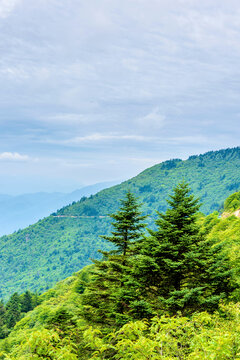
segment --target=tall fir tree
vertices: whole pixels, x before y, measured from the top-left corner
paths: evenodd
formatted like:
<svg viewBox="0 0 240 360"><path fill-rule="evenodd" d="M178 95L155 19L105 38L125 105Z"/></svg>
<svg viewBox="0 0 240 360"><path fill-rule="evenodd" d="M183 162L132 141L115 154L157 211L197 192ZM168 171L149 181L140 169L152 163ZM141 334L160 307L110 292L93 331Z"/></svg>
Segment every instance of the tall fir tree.
<svg viewBox="0 0 240 360"><path fill-rule="evenodd" d="M140 211L141 204L138 204L137 200L131 192L127 192L125 198L121 200L121 205L119 210L114 214L110 215L114 221L112 223L113 229L110 236L102 236L103 238L114 245L114 249L108 252L104 251L100 251L104 257L102 261L95 260L95 270L93 274L93 281L90 282L83 296L83 302L85 306L84 314L93 320L108 323L117 323L121 324L129 320L128 313L130 309L130 303L136 298L136 289L131 277L131 263L130 258L134 256L135 252L136 244L142 240L143 235L143 231L146 225L143 221L146 217Z"/></svg>
<svg viewBox="0 0 240 360"><path fill-rule="evenodd" d="M202 309L215 310L221 299L227 298L236 286L232 283L231 278L232 270L226 255L221 248L221 244L216 245L206 240L200 230L200 226L198 220L200 204L198 199L194 198L187 183L182 182L174 188L173 194L168 201L169 207L165 214L159 213L156 222L157 231L149 230L150 236L146 238L141 247L140 252L136 259L133 272L135 277L139 284L139 291L143 299L147 300L157 312L168 310L172 315L180 311L186 314Z"/></svg>
<svg viewBox="0 0 240 360"><path fill-rule="evenodd" d="M111 214L110 217L115 220L112 223L113 229L111 236L101 236L106 240L114 244L116 248L113 252L103 253L107 255L114 252L119 254L125 257L129 251L131 246L137 242L138 240L142 238L142 231L146 224L141 222L146 218L140 210L141 204L138 204L136 197L132 193L128 191L126 195L125 199L120 200L121 205L119 209L116 214Z"/></svg>
<svg viewBox="0 0 240 360"><path fill-rule="evenodd" d="M16 323L20 320L21 316L21 302L20 297L18 293L14 293L11 297L6 306L6 323L8 328L10 329L14 327Z"/></svg>
<svg viewBox="0 0 240 360"><path fill-rule="evenodd" d="M159 213L156 222L157 230L153 231L149 229L150 235L142 245L141 251L135 266L135 275L138 279L142 290L142 294L146 297L154 304L155 308L164 309L174 313L180 310L192 309L198 306L204 291L204 285L202 284L203 274L206 273L206 263L204 259L202 238L199 234L199 228L197 224L197 214L200 207L198 201L191 193L187 183L183 182L174 188L174 192L168 201L169 207L165 214Z"/></svg>
<svg viewBox="0 0 240 360"><path fill-rule="evenodd" d="M21 301L21 312L27 313L27 312L32 310L34 306L33 307L32 294L31 295L30 291L27 290L22 296Z"/></svg>
<svg viewBox="0 0 240 360"><path fill-rule="evenodd" d="M6 325L6 321L5 317L6 313L6 309L4 304L2 300L0 300L0 339L2 339L6 337L8 333L8 331Z"/></svg>

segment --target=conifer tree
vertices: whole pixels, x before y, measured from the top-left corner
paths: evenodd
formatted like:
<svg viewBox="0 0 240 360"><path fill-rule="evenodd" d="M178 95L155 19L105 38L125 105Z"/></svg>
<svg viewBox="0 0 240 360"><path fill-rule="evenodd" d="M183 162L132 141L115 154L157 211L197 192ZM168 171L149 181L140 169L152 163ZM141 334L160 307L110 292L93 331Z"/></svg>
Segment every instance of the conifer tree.
<svg viewBox="0 0 240 360"><path fill-rule="evenodd" d="M14 293L11 297L6 306L7 311L6 312L6 319L7 327L10 328L14 327L17 321L19 321L21 317L21 304L20 297L18 293Z"/></svg>
<svg viewBox="0 0 240 360"><path fill-rule="evenodd" d="M204 285L202 284L203 274L206 273L206 264L204 258L202 243L197 222L197 213L200 206L197 199L190 193L190 189L186 183L184 181L175 187L174 192L168 201L169 207L165 214L159 213L156 222L157 230L153 231L149 230L150 236L145 241L142 246L141 253L135 266L135 274L142 288L142 293L150 299L155 297L155 306L164 309L168 309L173 313L179 310L191 309L198 306L204 291Z"/></svg>
<svg viewBox="0 0 240 360"><path fill-rule="evenodd" d="M25 312L25 313L32 310L33 308L32 297L31 293L27 290L23 295L22 299L21 300L21 312Z"/></svg>
<svg viewBox="0 0 240 360"><path fill-rule="evenodd" d="M143 299L147 300L155 310L168 310L174 314L178 311L186 313L190 313L196 310L205 309L212 310L216 309L220 300L228 297L236 286L232 283L231 278L232 270L226 255L221 248L221 244L216 245L206 240L200 230L197 219L200 206L198 200L194 198L188 185L184 181L174 188L173 194L168 201L169 207L165 214L159 213L156 222L157 230L153 231L149 230L150 236L146 238L142 245L134 267L134 275L139 285L139 291Z"/></svg>
<svg viewBox="0 0 240 360"><path fill-rule="evenodd" d="M135 253L135 246L143 238L143 230L146 226L142 221L147 217L141 214L140 208L141 204L138 204L136 198L131 192L127 192L125 198L121 200L121 205L119 210L114 214L110 215L114 221L112 223L113 229L110 236L101 236L106 240L110 242L115 246L114 249L108 252L104 251L100 251L103 255L103 260L99 261L95 260L95 270L93 274L93 280L88 286L83 296L83 302L85 305L85 314L92 320L108 322L113 323L117 322L122 323L129 319L127 315L129 309L129 305L135 296L135 289L134 285L131 281L131 264L130 259Z"/></svg>
<svg viewBox="0 0 240 360"><path fill-rule="evenodd" d="M0 339L2 339L6 337L7 333L8 332L6 327L5 320L6 309L2 300L0 300Z"/></svg>
<svg viewBox="0 0 240 360"><path fill-rule="evenodd" d="M137 203L137 201L135 197L132 193L128 191L126 195L125 199L120 200L121 206L116 214L111 214L110 217L115 220L112 222L113 230L111 236L101 236L106 240L114 244L116 248L115 252L125 256L129 250L132 244L137 242L142 236L142 229L147 225L141 222L146 218L139 209L141 205Z"/></svg>

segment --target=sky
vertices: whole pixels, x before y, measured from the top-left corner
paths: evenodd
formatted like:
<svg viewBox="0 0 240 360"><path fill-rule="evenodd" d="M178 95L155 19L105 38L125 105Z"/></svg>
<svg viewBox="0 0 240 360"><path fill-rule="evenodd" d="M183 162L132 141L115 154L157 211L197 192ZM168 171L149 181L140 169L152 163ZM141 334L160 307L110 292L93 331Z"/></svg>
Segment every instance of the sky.
<svg viewBox="0 0 240 360"><path fill-rule="evenodd" d="M70 0L0 0L0 193L16 194L41 191L71 191L85 185L106 181L124 180L159 162L174 158L185 159L191 155L240 145L240 2L233 0Z"/></svg>

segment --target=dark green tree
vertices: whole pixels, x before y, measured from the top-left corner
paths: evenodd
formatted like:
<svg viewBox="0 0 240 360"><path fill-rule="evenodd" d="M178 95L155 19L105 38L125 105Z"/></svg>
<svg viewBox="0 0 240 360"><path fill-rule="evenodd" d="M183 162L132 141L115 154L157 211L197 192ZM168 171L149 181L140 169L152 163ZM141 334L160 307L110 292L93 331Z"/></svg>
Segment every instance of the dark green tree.
<svg viewBox="0 0 240 360"><path fill-rule="evenodd" d="M0 319L2 322L5 316L6 310L3 300L0 300Z"/></svg>
<svg viewBox="0 0 240 360"><path fill-rule="evenodd" d="M32 295L28 290L22 295L21 304L21 312L24 312L25 313L32 310L34 306L33 307Z"/></svg>
<svg viewBox="0 0 240 360"><path fill-rule="evenodd" d="M5 321L6 310L5 306L2 300L0 302L0 339L2 339L6 337L8 333L8 330L6 326L6 319Z"/></svg>
<svg viewBox="0 0 240 360"><path fill-rule="evenodd" d="M95 260L95 270L93 273L93 281L90 282L83 296L83 302L85 306L85 315L96 321L114 323L119 322L119 324L128 320L128 313L130 309L130 303L136 298L136 288L131 276L132 266L130 259L135 255L137 244L140 243L143 237L143 230L146 225L143 221L147 217L141 214L140 208L141 204L138 203L135 197L131 192L127 192L125 198L121 200L121 205L119 210L114 214L110 215L114 221L112 223L113 229L110 236L101 236L106 240L110 242L115 246L112 251L100 251L104 257L101 261Z"/></svg>
<svg viewBox="0 0 240 360"><path fill-rule="evenodd" d="M198 307L202 299L204 292L204 284L201 283L206 272L206 263L203 250L203 241L199 233L199 227L197 224L197 214L200 207L198 200L190 193L190 189L186 183L182 181L175 189L168 202L169 207L165 214L159 213L156 222L157 230L153 231L149 229L150 235L142 244L141 253L136 262L135 269L135 275L138 279L142 292L150 301L155 302L155 307L159 307L159 309L168 309L173 313L179 310L184 310Z"/></svg>
<svg viewBox="0 0 240 360"><path fill-rule="evenodd" d="M8 328L10 329L14 327L17 321L19 321L21 317L21 302L20 297L18 293L14 293L6 305L6 310L7 308L6 315L6 323Z"/></svg>
<svg viewBox="0 0 240 360"><path fill-rule="evenodd" d="M200 207L198 199L194 198L187 183L181 182L175 189L168 202L169 207L165 214L159 213L156 222L157 231L149 230L150 236L141 244L140 253L135 259L134 270L134 275L139 285L139 291L143 300L145 301L145 307L150 304L157 311L168 311L174 315L178 310L187 313L202 309L215 310L220 300L228 297L235 287L231 280L231 275L232 271L227 257L222 245L211 242L206 239L203 231L201 231L198 212Z"/></svg>
<svg viewBox="0 0 240 360"><path fill-rule="evenodd" d="M114 252L119 254L125 256L130 249L132 245L136 243L140 239L142 239L142 231L147 224L141 222L146 218L139 209L141 205L137 203L135 196L131 192L127 192L125 199L120 200L121 205L119 210L114 214L110 214L110 217L115 220L112 223L113 229L110 236L103 236L101 237L115 245L116 249ZM108 253L103 253L106 255L113 253L112 251Z"/></svg>

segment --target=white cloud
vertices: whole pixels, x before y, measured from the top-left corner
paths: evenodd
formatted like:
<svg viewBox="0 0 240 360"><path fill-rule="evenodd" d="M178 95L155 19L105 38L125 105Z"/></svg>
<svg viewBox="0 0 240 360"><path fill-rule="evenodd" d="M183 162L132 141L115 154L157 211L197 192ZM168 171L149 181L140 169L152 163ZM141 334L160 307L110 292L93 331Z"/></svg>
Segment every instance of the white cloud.
<svg viewBox="0 0 240 360"><path fill-rule="evenodd" d="M154 128L154 130L163 126L165 121L165 116L160 113L160 111L159 107L155 107L151 112L146 115L142 117L137 119L136 121L138 125L145 128L146 127L149 129Z"/></svg>
<svg viewBox="0 0 240 360"><path fill-rule="evenodd" d="M58 114L43 116L42 115L41 120L45 122L56 123L64 123L68 124L77 123L88 123L90 119L81 114L73 113L58 113Z"/></svg>
<svg viewBox="0 0 240 360"><path fill-rule="evenodd" d="M0 0L0 17L3 18L7 17L14 9L19 1L20 0Z"/></svg>
<svg viewBox="0 0 240 360"><path fill-rule="evenodd" d="M30 157L27 155L20 154L16 152L2 152L4 153L0 153L0 161L26 161L30 160Z"/></svg>
<svg viewBox="0 0 240 360"><path fill-rule="evenodd" d="M198 134L190 136L175 136L177 137L165 136L150 135L146 135L128 134L130 135L122 134L112 134L96 133L91 134L83 136L79 136L60 140L60 139L49 138L38 141L47 144L52 144L70 146L75 146L89 144L95 145L102 143L105 145L109 142L117 141L121 142L125 141L127 143L132 144L132 142L147 143L158 145L161 144L165 144L170 146L177 145L186 145L193 144L191 145L201 144L205 144L209 143L210 139L209 137ZM144 160L148 161L148 160L152 161L152 159L145 159Z"/></svg>
<svg viewBox="0 0 240 360"><path fill-rule="evenodd" d="M148 141L152 139L150 138L145 136L137 135L131 135L111 134L107 134L96 133L84 136L80 136L67 139L60 140L48 139L43 142L55 144L70 145L77 145L83 143L93 142L112 141L116 140L117 141L125 140L140 141Z"/></svg>
<svg viewBox="0 0 240 360"><path fill-rule="evenodd" d="M94 134L82 137L77 137L73 139L73 142L79 143L77 142L91 141L118 140L133 140L140 141L145 140L145 138L144 136L134 135L121 135L115 134L117 135L111 134L101 134L95 133L97 134Z"/></svg>
<svg viewBox="0 0 240 360"><path fill-rule="evenodd" d="M184 136L168 138L166 140L167 143L172 144L170 143L182 145L195 144L206 144L210 142L210 138L209 137L203 136L200 134L201 135Z"/></svg>

